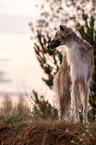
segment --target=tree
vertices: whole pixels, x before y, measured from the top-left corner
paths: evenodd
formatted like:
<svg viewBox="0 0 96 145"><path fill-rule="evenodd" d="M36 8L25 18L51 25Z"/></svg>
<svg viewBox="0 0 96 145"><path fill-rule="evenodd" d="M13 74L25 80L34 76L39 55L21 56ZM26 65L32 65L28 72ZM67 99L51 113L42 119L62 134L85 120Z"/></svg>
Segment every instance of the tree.
<svg viewBox="0 0 96 145"><path fill-rule="evenodd" d="M91 0L83 0L85 1L79 0L80 1L74 0L68 0L70 1L65 0L65 2L62 0L47 0L47 6L49 3L49 6L50 10L48 11L44 10L44 5L42 5L41 16L40 20L37 21L37 26L35 30L37 35L38 42L36 43L34 43L34 49L36 53L37 58L42 68L47 76L47 78L42 78L45 83L51 88L53 84L53 79L55 75L58 71L60 65L62 61L62 53L57 50L52 51L47 49L46 47L49 42L50 42L53 35L54 31L56 31L61 23L66 24L74 29L78 34L80 36L84 39L88 41L93 47L94 51L94 59L95 57L94 63L94 67L93 82L91 86L90 100L89 101L92 108L91 113L92 111L92 115L96 113L96 17L95 8L96 4L95 0L89 1ZM30 26L33 31L34 26L30 23Z"/></svg>

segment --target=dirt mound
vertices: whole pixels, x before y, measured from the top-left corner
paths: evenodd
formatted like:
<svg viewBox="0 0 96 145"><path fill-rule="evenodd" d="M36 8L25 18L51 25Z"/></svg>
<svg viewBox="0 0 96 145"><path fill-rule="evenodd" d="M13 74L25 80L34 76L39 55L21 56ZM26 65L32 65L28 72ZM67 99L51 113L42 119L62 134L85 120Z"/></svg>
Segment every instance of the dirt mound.
<svg viewBox="0 0 96 145"><path fill-rule="evenodd" d="M62 125L54 126L53 128L49 127L46 127L38 125L25 125L27 126L22 125L24 126L12 127L4 126L0 126L0 145L33 145L70 145L74 143L80 144L84 144L84 142L88 141L88 145L95 145L94 143L94 139L92 140L93 137L89 136L84 136L83 131L84 133L84 127L83 129L76 127L74 128L76 129L72 129L73 131L74 132L70 132L71 126L69 126L69 131L67 128L66 130L66 126ZM83 133L84 138L77 136L81 134L81 137ZM68 125L67 127L68 128Z"/></svg>

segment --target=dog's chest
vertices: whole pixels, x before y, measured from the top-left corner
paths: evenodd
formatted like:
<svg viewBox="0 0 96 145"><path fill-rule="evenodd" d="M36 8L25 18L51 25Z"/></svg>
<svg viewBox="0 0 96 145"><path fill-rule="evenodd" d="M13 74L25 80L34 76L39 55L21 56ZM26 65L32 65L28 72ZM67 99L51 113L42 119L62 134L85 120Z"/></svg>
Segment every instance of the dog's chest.
<svg viewBox="0 0 96 145"><path fill-rule="evenodd" d="M70 71L71 79L74 80L78 79L82 79L86 81L87 80L88 72L88 64L86 59L82 57L81 56L80 50L76 48L72 48L74 49L68 49L67 52L67 60L70 67Z"/></svg>

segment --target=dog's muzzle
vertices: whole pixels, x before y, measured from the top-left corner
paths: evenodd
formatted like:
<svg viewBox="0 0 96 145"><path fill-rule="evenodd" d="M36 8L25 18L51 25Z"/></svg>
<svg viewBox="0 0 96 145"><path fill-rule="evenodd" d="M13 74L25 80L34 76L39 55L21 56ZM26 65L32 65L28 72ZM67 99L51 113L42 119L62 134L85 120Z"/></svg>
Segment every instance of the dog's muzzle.
<svg viewBox="0 0 96 145"><path fill-rule="evenodd" d="M53 39L49 44L47 47L49 49L54 49L59 46L60 46L61 41L58 39Z"/></svg>

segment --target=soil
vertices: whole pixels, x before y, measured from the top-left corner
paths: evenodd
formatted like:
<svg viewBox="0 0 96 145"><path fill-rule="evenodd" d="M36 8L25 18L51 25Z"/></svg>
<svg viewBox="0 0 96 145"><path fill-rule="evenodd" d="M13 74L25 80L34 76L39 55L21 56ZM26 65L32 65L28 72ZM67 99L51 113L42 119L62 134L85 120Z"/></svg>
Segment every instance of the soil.
<svg viewBox="0 0 96 145"><path fill-rule="evenodd" d="M46 127L38 125L24 125L16 127L10 127L6 125L1 125L0 128L0 145L69 145L73 144L72 141L74 141L78 144L84 144L84 142L80 142L80 138L79 140L78 135L81 131L82 134L84 131L83 129L77 127L77 129L73 130L74 134L69 132L66 128L65 126L60 126L52 128L48 127ZM92 138L87 138L88 140L88 145L95 145L94 142L93 140L92 142ZM70 131L70 126L69 129Z"/></svg>

